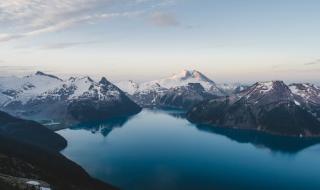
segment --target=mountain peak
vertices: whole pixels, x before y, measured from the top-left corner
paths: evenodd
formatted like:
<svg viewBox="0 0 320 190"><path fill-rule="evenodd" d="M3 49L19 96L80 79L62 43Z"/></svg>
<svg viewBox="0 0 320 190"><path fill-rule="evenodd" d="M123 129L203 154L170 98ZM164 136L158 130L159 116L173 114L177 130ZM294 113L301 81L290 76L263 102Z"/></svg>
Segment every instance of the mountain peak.
<svg viewBox="0 0 320 190"><path fill-rule="evenodd" d="M282 81L277 80L275 81L259 82L258 82L254 85L256 89L259 89L261 93L262 92L268 92L272 90L289 90L289 87Z"/></svg>
<svg viewBox="0 0 320 190"><path fill-rule="evenodd" d="M63 80L58 77L50 74L47 74L43 72L39 71L38 71L34 74L37 76L44 76L56 79L61 81Z"/></svg>
<svg viewBox="0 0 320 190"><path fill-rule="evenodd" d="M265 105L277 102L288 102L293 101L293 95L291 91L287 85L282 81L270 81L266 82L258 82L253 85L246 90L241 92L244 96L243 96L247 101L249 103L256 104Z"/></svg>
<svg viewBox="0 0 320 190"><path fill-rule="evenodd" d="M170 78L172 79L179 79L184 80L192 76L192 71L190 71L185 69L183 70L179 73L175 74Z"/></svg>
<svg viewBox="0 0 320 190"><path fill-rule="evenodd" d="M285 84L283 81L279 80L273 80L269 81L264 81L258 82L256 83L263 84Z"/></svg>
<svg viewBox="0 0 320 190"><path fill-rule="evenodd" d="M212 80L207 77L202 73L196 70L193 70L192 73L192 77L198 80L201 80L206 81L212 83L214 83Z"/></svg>
<svg viewBox="0 0 320 190"><path fill-rule="evenodd" d="M99 82L99 84L102 84L107 85L111 83L104 77L103 76Z"/></svg>
<svg viewBox="0 0 320 190"><path fill-rule="evenodd" d="M175 74L171 77L170 78L170 79L179 80L183 80L194 79L199 81L203 81L211 83L215 83L203 74L200 72L196 70L187 70L185 69L180 72L181 73Z"/></svg>
<svg viewBox="0 0 320 190"><path fill-rule="evenodd" d="M71 77L67 80L73 83L78 83L78 82L82 83L83 82L88 83L86 82L91 83L95 82L94 81L93 79L88 76L84 76L80 77Z"/></svg>

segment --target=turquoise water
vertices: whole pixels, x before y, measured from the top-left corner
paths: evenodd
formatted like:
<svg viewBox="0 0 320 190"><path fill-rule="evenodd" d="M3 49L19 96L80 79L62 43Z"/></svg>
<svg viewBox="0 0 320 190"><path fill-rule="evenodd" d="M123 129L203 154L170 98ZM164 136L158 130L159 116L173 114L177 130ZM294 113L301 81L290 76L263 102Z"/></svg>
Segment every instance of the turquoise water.
<svg viewBox="0 0 320 190"><path fill-rule="evenodd" d="M117 118L104 122L98 122L82 124L57 132L68 140L68 146L62 153L82 166L93 176L123 189L135 189L139 190L150 189L164 190L169 189L249 189L320 189L320 148L319 139L312 140L276 137L248 131L224 129L205 126L197 126L188 122L184 117L184 113L176 110L162 111L144 110L139 114L129 118Z"/></svg>

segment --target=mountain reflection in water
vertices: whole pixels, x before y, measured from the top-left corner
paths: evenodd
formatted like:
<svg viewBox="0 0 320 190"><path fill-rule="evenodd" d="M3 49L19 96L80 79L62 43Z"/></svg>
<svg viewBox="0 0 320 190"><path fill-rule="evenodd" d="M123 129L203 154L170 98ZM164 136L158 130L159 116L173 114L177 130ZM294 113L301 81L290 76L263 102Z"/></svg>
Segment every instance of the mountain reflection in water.
<svg viewBox="0 0 320 190"><path fill-rule="evenodd" d="M185 112L178 110L167 110L145 109L142 112L132 117L120 117L105 121L85 123L74 126L70 129L65 129L57 132L68 140L68 147L62 153L83 167L93 176L99 179L110 183L122 189L138 190L143 189L182 189L186 190L203 189L320 189L320 183L318 176L320 168L315 166L319 165L320 147L318 139L309 139L273 136L258 132L202 125L195 125L185 120Z"/></svg>
<svg viewBox="0 0 320 190"><path fill-rule="evenodd" d="M251 130L235 129L216 126L210 125L195 125L198 130L224 136L239 143L249 143L253 145L257 148L265 148L269 149L274 152L281 152L291 154L293 154L318 143L320 143L320 138L306 138L292 137L273 135L268 134ZM83 129L91 131L93 133L101 133L105 137L115 128L119 128L126 124L129 120L134 118L136 116L123 116L121 117L117 117L103 121L99 121L87 123L81 123L70 128L73 129ZM186 119L186 112L182 110L172 109L146 109L150 112L155 113L164 113L173 117L177 119Z"/></svg>

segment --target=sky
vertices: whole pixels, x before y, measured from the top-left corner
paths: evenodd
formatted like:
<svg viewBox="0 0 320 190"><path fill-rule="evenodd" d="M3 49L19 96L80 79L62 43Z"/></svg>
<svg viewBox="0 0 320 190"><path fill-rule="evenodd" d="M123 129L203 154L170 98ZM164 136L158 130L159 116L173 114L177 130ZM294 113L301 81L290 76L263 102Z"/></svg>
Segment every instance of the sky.
<svg viewBox="0 0 320 190"><path fill-rule="evenodd" d="M40 70L59 75L78 75L105 76L112 81L128 80L145 81L165 77L184 69L197 70L205 74L213 80L222 83L236 82L249 83L257 81L280 80L291 82L305 82L320 83L320 0L271 0L265 1L251 0L72 0L0 0L0 75L29 72Z"/></svg>

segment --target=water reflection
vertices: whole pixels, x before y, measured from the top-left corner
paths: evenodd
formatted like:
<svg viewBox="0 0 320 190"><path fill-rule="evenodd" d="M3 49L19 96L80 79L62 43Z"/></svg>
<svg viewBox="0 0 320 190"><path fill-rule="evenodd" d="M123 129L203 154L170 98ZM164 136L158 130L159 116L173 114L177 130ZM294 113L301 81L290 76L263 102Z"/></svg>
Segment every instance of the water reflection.
<svg viewBox="0 0 320 190"><path fill-rule="evenodd" d="M291 137L272 135L250 130L245 130L226 128L222 128L217 126L201 125L195 125L199 130L225 136L232 140L233 140L239 143L249 143L253 144L256 148L265 148L269 149L274 152L280 152L290 154L295 154L307 148L320 143L320 138L305 138ZM186 119L186 112L182 110L166 109L168 110L154 110L155 113L159 112L165 113L175 118L182 119Z"/></svg>
<svg viewBox="0 0 320 190"><path fill-rule="evenodd" d="M249 143L253 144L256 148L265 148L269 149L274 152L280 152L290 154L295 154L303 150L316 144L320 143L320 138L306 138L290 137L271 135L255 131L249 130L243 130L227 128L223 128L215 126L201 125L196 125L197 129L204 131L213 133L225 136L232 140L233 140L239 143Z"/></svg>
<svg viewBox="0 0 320 190"><path fill-rule="evenodd" d="M184 119L183 111L165 110L144 110L138 116L115 118L109 121L82 124L72 127L79 130L66 129L58 132L68 140L68 146L62 153L79 164L84 168L94 177L112 184L122 189L138 190L143 189L254 189L319 189L320 185L318 178L320 168L316 167L319 163L319 146L312 148L304 149L319 142L318 139L302 139L272 136L255 132L231 129L226 129L202 125L195 126Z"/></svg>
<svg viewBox="0 0 320 190"><path fill-rule="evenodd" d="M215 126L203 125L191 125L194 126L199 130L224 136L230 139L239 143L249 143L253 145L257 148L263 148L271 150L273 152L279 152L289 154L295 154L303 150L316 144L320 143L320 138L300 138L294 137L276 136L250 130L243 130L227 128L223 128ZM121 117L116 117L105 121L101 121L86 123L82 123L70 128L75 130L80 129L91 131L92 134L101 133L105 137L115 128L121 127L136 116L125 116ZM149 112L156 114L165 114L177 119L186 120L186 112L182 110L172 109L145 109Z"/></svg>
<svg viewBox="0 0 320 190"><path fill-rule="evenodd" d="M186 119L186 111L181 109L177 109L171 108L173 109L167 108L159 109L155 108L153 109L146 109L149 111L153 113L164 113L173 117L177 119Z"/></svg>
<svg viewBox="0 0 320 190"><path fill-rule="evenodd" d="M78 124L74 126L70 127L70 129L76 130L80 130L82 129L90 131L94 134L99 133L100 133L105 137L115 128L121 127L127 123L133 116L124 116L120 117L115 117L104 121L88 122Z"/></svg>

